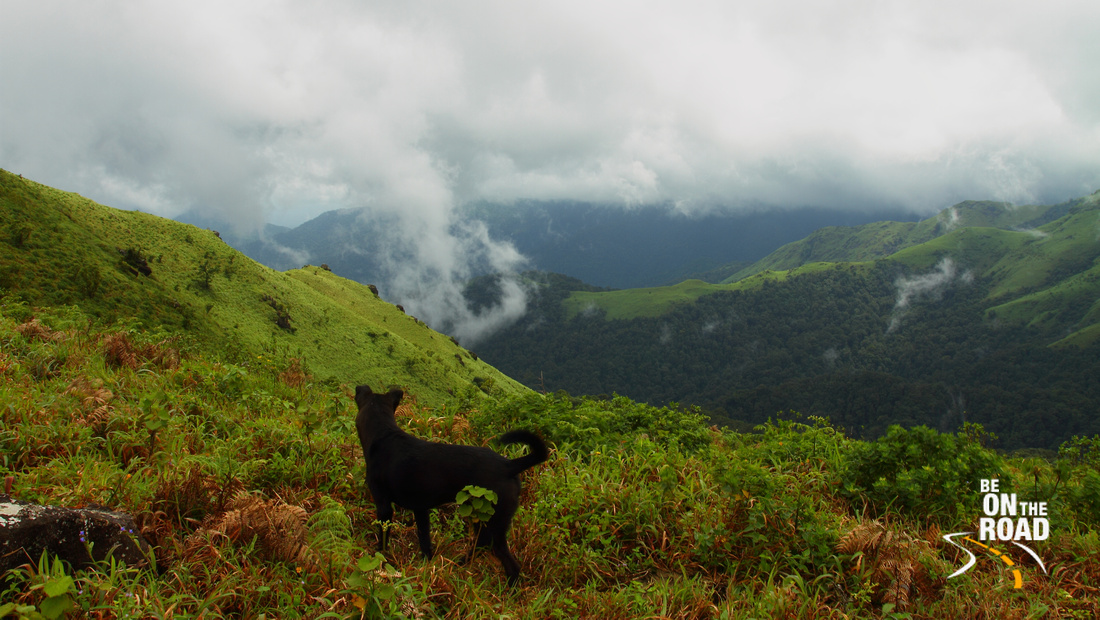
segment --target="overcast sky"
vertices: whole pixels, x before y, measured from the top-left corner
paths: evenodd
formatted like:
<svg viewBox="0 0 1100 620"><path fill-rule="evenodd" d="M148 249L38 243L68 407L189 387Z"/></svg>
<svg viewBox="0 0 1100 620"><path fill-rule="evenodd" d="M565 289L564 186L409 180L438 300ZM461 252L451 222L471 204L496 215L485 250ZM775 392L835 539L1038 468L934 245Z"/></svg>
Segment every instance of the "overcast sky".
<svg viewBox="0 0 1100 620"><path fill-rule="evenodd" d="M859 208L900 206L928 214L967 198L1050 203L1100 190L1100 1L918 0L600 2L596 1L225 1L4 0L0 6L0 167L110 205L173 217L190 211L219 217L246 228L269 222L294 226L329 209L367 206L367 216L396 224L378 252L396 258L385 281L387 292L432 324L472 338L523 313L525 293L516 285L495 313L476 315L457 298L475 263L506 272L526 265L511 244L490 238L482 225L455 222L455 207L471 200L574 199L624 206L665 202L686 213L719 209L814 206Z"/></svg>
<svg viewBox="0 0 1100 620"><path fill-rule="evenodd" d="M415 220L436 221L464 201L563 198L631 205L668 201L686 212L717 207L904 205L927 213L967 198L1035 202L1055 201L1100 190L1100 1L855 1L499 2L320 1L186 2L3 0L0 29L0 167L113 205L171 216L192 209L230 216L239 222L296 224L327 209L360 206L400 211Z"/></svg>

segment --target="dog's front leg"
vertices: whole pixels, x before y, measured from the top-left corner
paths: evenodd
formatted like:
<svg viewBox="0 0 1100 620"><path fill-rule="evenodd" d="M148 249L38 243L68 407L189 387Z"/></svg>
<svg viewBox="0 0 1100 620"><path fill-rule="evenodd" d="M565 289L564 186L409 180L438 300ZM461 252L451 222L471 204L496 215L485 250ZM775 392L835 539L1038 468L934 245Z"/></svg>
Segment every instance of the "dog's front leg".
<svg viewBox="0 0 1100 620"><path fill-rule="evenodd" d="M383 553L386 550L389 531L393 515L393 507L391 503L387 502L376 503L376 508L377 518L379 522L379 539L378 550Z"/></svg>
<svg viewBox="0 0 1100 620"><path fill-rule="evenodd" d="M430 528L430 509L414 510L415 519L417 526L419 543L423 554L426 559L431 559L433 554L431 545Z"/></svg>

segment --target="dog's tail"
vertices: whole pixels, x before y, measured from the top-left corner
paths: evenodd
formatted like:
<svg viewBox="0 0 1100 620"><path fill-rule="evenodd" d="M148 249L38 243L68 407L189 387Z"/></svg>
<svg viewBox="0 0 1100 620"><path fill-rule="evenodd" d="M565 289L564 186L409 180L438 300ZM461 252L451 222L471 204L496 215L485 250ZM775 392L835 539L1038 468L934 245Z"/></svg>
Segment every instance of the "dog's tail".
<svg viewBox="0 0 1100 620"><path fill-rule="evenodd" d="M527 445L530 450L529 454L510 461L512 476L547 460L549 455L548 449L544 441L533 432L525 430L513 430L501 436L499 441L503 444L521 443Z"/></svg>

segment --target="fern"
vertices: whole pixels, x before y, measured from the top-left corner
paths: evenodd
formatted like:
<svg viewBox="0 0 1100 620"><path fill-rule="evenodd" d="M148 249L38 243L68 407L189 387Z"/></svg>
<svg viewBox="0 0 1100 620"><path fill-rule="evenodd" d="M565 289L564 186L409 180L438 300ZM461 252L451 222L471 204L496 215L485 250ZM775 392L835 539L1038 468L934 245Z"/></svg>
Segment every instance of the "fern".
<svg viewBox="0 0 1100 620"><path fill-rule="evenodd" d="M205 546L215 537L222 536L234 543L247 543L254 540L263 555L274 561L292 562L312 568L317 566L317 555L308 543L307 514L303 508L286 504L280 500L266 501L242 491L227 504L227 511L218 516L207 519L203 527L188 538L186 545L189 551Z"/></svg>
<svg viewBox="0 0 1100 620"><path fill-rule="evenodd" d="M352 524L343 505L327 496L321 496L322 508L309 519L308 524L312 546L318 557L318 564L323 574L333 581L338 567L349 566L352 553L357 549L353 539Z"/></svg>
<svg viewBox="0 0 1100 620"><path fill-rule="evenodd" d="M839 552L857 555L856 564L857 572L866 562L872 583L885 584L876 594L882 603L894 605L899 611L908 607L915 582L923 576L923 566L919 561L923 541L919 541L903 532L894 532L879 521L875 520L860 524L841 538L836 547Z"/></svg>

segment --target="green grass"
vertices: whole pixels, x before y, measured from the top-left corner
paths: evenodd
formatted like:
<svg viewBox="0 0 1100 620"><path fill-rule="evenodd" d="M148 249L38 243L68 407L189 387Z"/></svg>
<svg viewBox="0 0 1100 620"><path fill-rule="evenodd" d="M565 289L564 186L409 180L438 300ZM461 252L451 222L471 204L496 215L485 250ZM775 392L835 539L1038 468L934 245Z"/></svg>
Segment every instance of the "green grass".
<svg viewBox="0 0 1100 620"><path fill-rule="evenodd" d="M195 617L640 618L817 618L968 617L979 618L1092 617L1100 608L1088 593L1098 586L1100 492L1093 440L1078 441L1054 464L1036 459L1007 459L981 448L982 435L895 431L873 444L850 439L823 419L777 420L748 435L712 429L698 411L647 406L624 399L596 400L531 394L468 402L464 408L429 406L413 397L397 411L400 426L423 438L481 446L509 427L535 428L552 444L551 459L524 475L525 489L510 537L524 574L519 588L509 589L496 559L484 552L462 565L472 527L450 506L434 514L435 558L421 560L410 514L400 509L387 556L375 556L374 509L363 486L365 470L355 435L351 385L326 385L267 359L232 365L177 346L183 341L139 330L95 329L74 309L39 310L37 323L22 322L23 305L0 303L0 457L18 500L73 506L95 503L130 513L153 546L160 572L109 566L75 573L61 564L32 563L7 575L0 584L0 603L45 612L47 594L67 600L80 617ZM964 473L972 463L994 468L1009 490L1051 503L1052 538L1035 546L1051 572L1046 578L1021 553L1011 552L1023 571L1025 590L1014 592L1001 562L986 553L963 578L943 578L963 561L938 535L970 528L981 502ZM245 521L245 506L252 506L255 537L217 535L230 513ZM289 554L278 541L303 534L306 546ZM303 516L298 530L275 517L295 511ZM882 483L886 474L899 480L895 487Z"/></svg>
<svg viewBox="0 0 1100 620"><path fill-rule="evenodd" d="M836 263L816 262L802 265L794 269L779 271L764 271L730 284L713 284L698 280L688 280L672 286L608 291L574 291L564 301L567 320L597 310L603 312L605 320L621 320L661 316L680 306L690 304L703 296L722 291L753 291L767 284L781 283L792 277L804 274L840 268L864 268L864 263Z"/></svg>
<svg viewBox="0 0 1100 620"><path fill-rule="evenodd" d="M1038 205L1011 206L1004 203L984 201L967 201L945 209L936 215L920 222L876 222L854 227L827 227L816 231L802 240L785 245L761 260L732 275L725 282L733 282L765 270L790 270L809 262L860 262L886 258L910 247L926 243L957 230L967 228L995 228L1005 230L1014 230L1043 217L1055 207ZM1095 196L1084 200L1094 200Z"/></svg>
<svg viewBox="0 0 1100 620"><path fill-rule="evenodd" d="M610 320L619 319L656 316L666 313L677 305L690 303L702 296L726 288L720 285L709 284L700 280L688 280L671 286L601 292L575 291L564 302L568 319L580 314L590 312L597 308L606 312L606 318Z"/></svg>
<svg viewBox="0 0 1100 620"><path fill-rule="evenodd" d="M931 238L931 232L918 228L918 224L905 222L876 222L856 227L827 227L816 231L802 240L787 244L762 259L727 278L723 283L732 283L767 270L782 271L794 269L811 262L860 262L886 257L898 250L913 244L915 240Z"/></svg>
<svg viewBox="0 0 1100 620"><path fill-rule="evenodd" d="M690 304L702 296L725 290L750 290L761 287L765 282L781 282L791 274L784 271L774 272L768 271L733 284L713 284L698 280L689 280L670 286L609 291L574 291L564 302L567 319L597 310L604 311L606 320L613 320L660 316L681 305ZM806 266L807 270L818 269L820 265Z"/></svg>
<svg viewBox="0 0 1100 620"><path fill-rule="evenodd" d="M439 405L465 393L471 385L490 386L508 393L523 393L526 389L439 333L375 296L368 288L314 266L282 273L255 263L220 240L214 232L143 213L119 210L0 171L0 290L32 305L74 305L101 323L135 320L147 327L158 326L191 334L204 349L240 361L260 356L300 359L318 378L341 382L371 383L377 388L396 383L416 390L424 401ZM152 272L144 276L126 263L120 250L143 256Z"/></svg>

